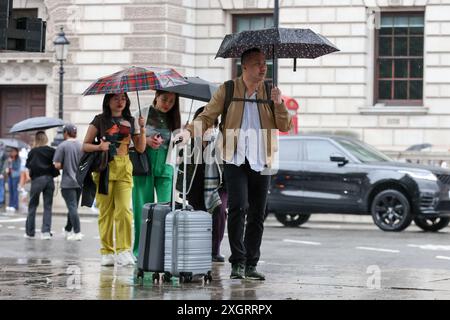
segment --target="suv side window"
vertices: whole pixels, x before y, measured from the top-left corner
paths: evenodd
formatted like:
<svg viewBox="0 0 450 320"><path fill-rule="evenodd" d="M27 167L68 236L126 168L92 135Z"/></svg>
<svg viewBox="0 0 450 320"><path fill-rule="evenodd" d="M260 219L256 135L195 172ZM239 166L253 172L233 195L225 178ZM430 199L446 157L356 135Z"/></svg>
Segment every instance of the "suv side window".
<svg viewBox="0 0 450 320"><path fill-rule="evenodd" d="M300 155L299 153L301 142L300 140L280 140L279 149L279 157L280 161L299 161L300 159Z"/></svg>
<svg viewBox="0 0 450 320"><path fill-rule="evenodd" d="M306 160L311 161L330 162L330 155L335 154L342 154L342 152L330 142L325 140L309 140L305 142L306 154Z"/></svg>

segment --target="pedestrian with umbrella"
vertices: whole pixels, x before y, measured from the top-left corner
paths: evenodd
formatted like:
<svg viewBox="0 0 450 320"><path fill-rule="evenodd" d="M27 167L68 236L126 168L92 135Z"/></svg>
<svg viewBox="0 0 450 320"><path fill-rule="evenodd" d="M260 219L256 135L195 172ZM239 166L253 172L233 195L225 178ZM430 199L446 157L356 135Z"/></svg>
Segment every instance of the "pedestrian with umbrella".
<svg viewBox="0 0 450 320"><path fill-rule="evenodd" d="M83 143L83 150L88 153L93 152L107 152L109 161L104 171L94 173L94 180L97 186L96 203L99 210L99 216L98 220L101 245L101 266L111 266L116 263L120 266L134 265L131 249L132 213L129 208L133 183L132 176L133 167L128 154L131 140L134 144L138 152L144 152L146 143L145 134L145 121L141 116L138 120L138 126L135 126L135 121L130 112L130 101L126 92L116 94L105 94L103 101L103 112L97 115L90 124ZM100 185L107 185L106 190L101 190Z"/></svg>
<svg viewBox="0 0 450 320"><path fill-rule="evenodd" d="M84 141L83 148L85 152L108 152L110 160L105 170L99 173L94 173L94 179L97 185L96 203L99 209L99 227L101 243L101 265L110 266L116 264L122 266L135 264L135 259L131 251L131 225L132 214L128 208L131 201L133 179L132 175L133 167L129 155L129 146L132 139L137 152L144 153L148 142L146 135L146 119L142 118L138 91L146 90L157 90L186 83L181 75L172 69L132 67L113 74L100 78L87 88L83 95L100 94L105 94L103 102L103 113L96 116L90 125ZM130 111L130 101L126 92L136 91L139 111L139 118L137 125ZM116 238L114 247L113 235L114 227ZM107 189L103 190L104 182L108 184ZM161 144L160 139L157 143Z"/></svg>
<svg viewBox="0 0 450 320"><path fill-rule="evenodd" d="M155 203L156 198L158 203L167 203L171 201L172 195L173 167L166 164L172 133L181 127L180 103L178 94L161 90L157 90L152 105L142 110L142 114L146 114L147 142L146 153L149 166L149 171L147 175L133 176L133 208L135 232L133 252L136 257L138 256L141 225L141 219L142 209L145 203Z"/></svg>
<svg viewBox="0 0 450 320"><path fill-rule="evenodd" d="M189 141L190 137L202 137L206 129L212 127L216 119L221 115L222 119L220 127L222 132L223 148L222 155L224 162L224 173L228 198L228 235L230 244L231 254L229 261L232 265L231 279L246 279L265 280L265 276L256 270L260 255L260 247L262 239L265 207L270 178L266 172L272 165L273 154L277 147L276 135L273 131L279 130L285 132L289 131L292 125L292 119L282 99L280 90L274 86L270 91L264 83L267 71L266 58L263 52L256 47L243 52L241 59L243 73L241 77L221 85L203 111L186 129L177 135L174 139L181 139L183 143ZM231 95L230 84L233 91Z"/></svg>
<svg viewBox="0 0 450 320"><path fill-rule="evenodd" d="M19 209L19 185L21 170L21 160L19 156L19 149L14 147L9 147L9 155L7 160L6 171L6 175L8 179L9 205L6 207L6 211L15 212Z"/></svg>

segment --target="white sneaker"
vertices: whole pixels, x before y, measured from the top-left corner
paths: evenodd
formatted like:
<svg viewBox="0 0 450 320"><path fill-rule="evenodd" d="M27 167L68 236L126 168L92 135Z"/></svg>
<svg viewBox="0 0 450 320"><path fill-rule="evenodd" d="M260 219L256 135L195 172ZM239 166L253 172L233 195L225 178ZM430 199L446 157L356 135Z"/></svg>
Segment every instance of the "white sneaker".
<svg viewBox="0 0 450 320"><path fill-rule="evenodd" d="M101 256L101 266L114 266L115 261L114 256L113 254L106 254Z"/></svg>
<svg viewBox="0 0 450 320"><path fill-rule="evenodd" d="M132 252L133 251L128 251L128 253L130 257L134 264L135 263L137 262L137 259Z"/></svg>
<svg viewBox="0 0 450 320"><path fill-rule="evenodd" d="M24 234L24 238L29 239L35 239L35 237L34 236L30 236L26 234Z"/></svg>
<svg viewBox="0 0 450 320"><path fill-rule="evenodd" d="M70 232L66 231L64 227L62 229L62 233L65 239L67 240L72 234L72 232Z"/></svg>
<svg viewBox="0 0 450 320"><path fill-rule="evenodd" d="M75 233L68 236L67 239L67 240L72 241L81 241L84 236L80 231L79 233Z"/></svg>
<svg viewBox="0 0 450 320"><path fill-rule="evenodd" d="M47 232L41 234L41 239L44 240L50 240L52 237L51 233Z"/></svg>
<svg viewBox="0 0 450 320"><path fill-rule="evenodd" d="M122 266L129 266L127 265L134 266L135 264L134 260L130 255L130 251L123 251L119 253L118 253L116 257L116 261L117 265Z"/></svg>

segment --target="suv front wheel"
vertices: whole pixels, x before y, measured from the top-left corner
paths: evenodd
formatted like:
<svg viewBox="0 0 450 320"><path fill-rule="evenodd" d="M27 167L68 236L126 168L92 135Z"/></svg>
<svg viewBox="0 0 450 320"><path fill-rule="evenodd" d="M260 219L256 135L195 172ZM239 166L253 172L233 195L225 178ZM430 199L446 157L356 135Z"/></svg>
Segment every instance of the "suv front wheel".
<svg viewBox="0 0 450 320"><path fill-rule="evenodd" d="M441 217L429 218L421 216L418 216L414 218L414 220L415 224L420 228L425 231L437 232L438 231L448 226L450 222L450 218L448 217Z"/></svg>
<svg viewBox="0 0 450 320"><path fill-rule="evenodd" d="M310 216L310 214L282 214L276 213L278 214L275 214L276 219L285 226L288 227L296 227L301 225L305 223L309 220Z"/></svg>
<svg viewBox="0 0 450 320"><path fill-rule="evenodd" d="M403 193L394 189L387 189L376 194L371 205L371 213L375 224L383 231L401 231L407 228L412 223L412 217L410 203Z"/></svg>

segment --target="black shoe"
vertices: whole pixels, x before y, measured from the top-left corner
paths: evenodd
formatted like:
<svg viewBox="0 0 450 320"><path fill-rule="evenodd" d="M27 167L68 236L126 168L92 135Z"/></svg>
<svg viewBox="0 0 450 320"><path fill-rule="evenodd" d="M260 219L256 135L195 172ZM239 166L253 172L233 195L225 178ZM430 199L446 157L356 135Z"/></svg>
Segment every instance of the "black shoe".
<svg viewBox="0 0 450 320"><path fill-rule="evenodd" d="M244 279L244 265L242 264L237 263L232 265L232 269L230 277L230 279Z"/></svg>
<svg viewBox="0 0 450 320"><path fill-rule="evenodd" d="M225 257L219 254L217 255L213 255L212 258L212 262L223 262L225 261Z"/></svg>
<svg viewBox="0 0 450 320"><path fill-rule="evenodd" d="M265 280L265 278L264 274L257 272L256 267L257 266L246 266L245 271L245 277L246 279L255 280Z"/></svg>

